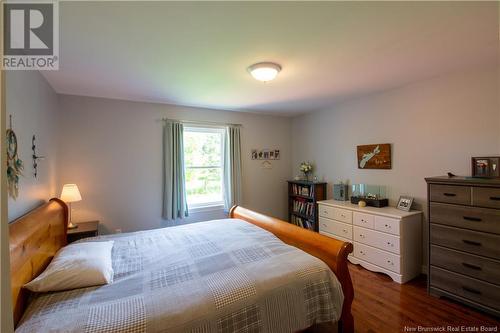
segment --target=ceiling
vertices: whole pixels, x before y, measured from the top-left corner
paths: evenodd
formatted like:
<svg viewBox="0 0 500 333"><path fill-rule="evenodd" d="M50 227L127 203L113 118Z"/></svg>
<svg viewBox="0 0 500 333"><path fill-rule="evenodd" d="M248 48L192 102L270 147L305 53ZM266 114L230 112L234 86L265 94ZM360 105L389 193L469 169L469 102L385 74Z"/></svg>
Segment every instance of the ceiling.
<svg viewBox="0 0 500 333"><path fill-rule="evenodd" d="M496 61L498 56L498 2L197 2L82 2L60 2L60 70L42 72L58 93L154 102L221 109L291 115L325 108L345 99L388 89L469 66ZM255 81L246 70L249 65L263 61L278 62L283 68L276 80L266 83Z"/></svg>

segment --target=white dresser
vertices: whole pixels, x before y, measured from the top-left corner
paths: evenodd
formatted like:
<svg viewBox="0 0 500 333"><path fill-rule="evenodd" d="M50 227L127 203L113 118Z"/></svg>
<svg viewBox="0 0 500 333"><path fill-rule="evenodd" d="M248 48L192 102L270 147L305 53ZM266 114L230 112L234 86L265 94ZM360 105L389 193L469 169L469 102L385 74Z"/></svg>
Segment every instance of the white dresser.
<svg viewBox="0 0 500 333"><path fill-rule="evenodd" d="M348 259L353 263L361 265L368 270L385 273L398 283L404 283L421 274L422 244L422 212L418 211L405 212L392 207L377 208L373 207L366 207L362 208L349 202L330 200L318 201L319 209L319 232L324 235L353 243L355 249Z"/></svg>

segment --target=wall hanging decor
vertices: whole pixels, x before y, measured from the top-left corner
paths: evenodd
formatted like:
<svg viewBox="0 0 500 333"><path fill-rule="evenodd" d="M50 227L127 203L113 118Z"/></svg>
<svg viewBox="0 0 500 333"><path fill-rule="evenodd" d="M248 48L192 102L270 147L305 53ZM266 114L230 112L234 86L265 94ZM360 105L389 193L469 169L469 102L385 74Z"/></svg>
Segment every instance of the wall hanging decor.
<svg viewBox="0 0 500 333"><path fill-rule="evenodd" d="M280 158L280 150L278 149L252 149L251 152L251 159L254 160L279 160Z"/></svg>
<svg viewBox="0 0 500 333"><path fill-rule="evenodd" d="M391 152L391 144L372 144L370 145L363 145L357 146L358 169L392 169Z"/></svg>
<svg viewBox="0 0 500 333"><path fill-rule="evenodd" d="M32 140L32 153L33 167L34 171L33 174L34 178L37 178L38 170L38 160L42 160L46 157L42 156L38 156L36 153L36 142L35 144L36 139L35 135L33 135Z"/></svg>
<svg viewBox="0 0 500 333"><path fill-rule="evenodd" d="M22 160L18 156L18 144L16 135L12 128L12 117L10 114L9 119L9 128L6 132L7 160L7 176L8 192L9 196L15 200L18 196L19 192L19 178L22 174L23 168L24 168Z"/></svg>

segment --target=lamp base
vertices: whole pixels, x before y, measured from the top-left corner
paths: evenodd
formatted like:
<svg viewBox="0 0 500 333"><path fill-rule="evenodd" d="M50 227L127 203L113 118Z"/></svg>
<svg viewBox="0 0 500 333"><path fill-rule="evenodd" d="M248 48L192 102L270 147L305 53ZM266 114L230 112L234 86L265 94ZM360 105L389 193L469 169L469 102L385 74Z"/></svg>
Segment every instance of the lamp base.
<svg viewBox="0 0 500 333"><path fill-rule="evenodd" d="M78 228L78 225L76 224L71 223L73 222L69 222L67 228L69 229L73 229Z"/></svg>

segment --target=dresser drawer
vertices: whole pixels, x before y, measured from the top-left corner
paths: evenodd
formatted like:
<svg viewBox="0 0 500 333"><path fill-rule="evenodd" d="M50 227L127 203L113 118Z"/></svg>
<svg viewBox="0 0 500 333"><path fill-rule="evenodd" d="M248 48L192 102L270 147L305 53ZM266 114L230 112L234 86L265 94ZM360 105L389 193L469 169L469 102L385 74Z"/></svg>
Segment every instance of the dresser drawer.
<svg viewBox="0 0 500 333"><path fill-rule="evenodd" d="M496 284L500 284L500 261L488 259L483 257L441 247L432 244L431 249L431 265L447 269L451 271L459 273L482 280Z"/></svg>
<svg viewBox="0 0 500 333"><path fill-rule="evenodd" d="M491 209L466 206L461 206L437 203L432 202L430 205L430 219L431 223L443 224L463 228L479 231L489 232L493 233L500 234L500 210L495 210Z"/></svg>
<svg viewBox="0 0 500 333"><path fill-rule="evenodd" d="M436 184L430 184L430 201L447 203L467 205L471 205L471 187L465 186L442 185Z"/></svg>
<svg viewBox="0 0 500 333"><path fill-rule="evenodd" d="M441 289L476 302L496 309L500 309L500 286L495 285L462 275L432 266L431 267L430 275L431 277L431 286L437 287Z"/></svg>
<svg viewBox="0 0 500 333"><path fill-rule="evenodd" d="M383 233L377 231L354 226L353 235L354 235L353 240L365 244L384 250L397 254L401 253L400 252L400 241L399 237Z"/></svg>
<svg viewBox="0 0 500 333"><path fill-rule="evenodd" d="M338 208L334 208L334 219L339 221L342 222L352 224L352 211Z"/></svg>
<svg viewBox="0 0 500 333"><path fill-rule="evenodd" d="M319 215L320 217L324 217L332 219L334 218L334 209L333 207L321 204L318 204Z"/></svg>
<svg viewBox="0 0 500 333"><path fill-rule="evenodd" d="M371 263L394 272L396 273L400 273L400 257L394 254L389 253L369 246L354 242L354 256L360 259Z"/></svg>
<svg viewBox="0 0 500 333"><path fill-rule="evenodd" d="M430 239L431 244L440 245L446 247L484 256L495 259L500 258L500 236L496 235L479 232L434 224L431 224L430 229L431 234Z"/></svg>
<svg viewBox="0 0 500 333"><path fill-rule="evenodd" d="M399 227L400 220L384 217L379 216L375 216L374 221L374 229L380 231L390 233L395 235L399 235L400 231L400 225Z"/></svg>
<svg viewBox="0 0 500 333"><path fill-rule="evenodd" d="M500 209L500 188L492 188L478 187L474 187L472 191L472 201L474 206L482 207L486 207Z"/></svg>
<svg viewBox="0 0 500 333"><path fill-rule="evenodd" d="M328 233L340 236L347 239L352 239L352 225L344 223L339 222L325 218L319 218L319 229L322 231L328 232Z"/></svg>
<svg viewBox="0 0 500 333"><path fill-rule="evenodd" d="M369 228L373 229L374 227L374 217L375 216L366 214L355 212L353 214L353 224L367 228Z"/></svg>

